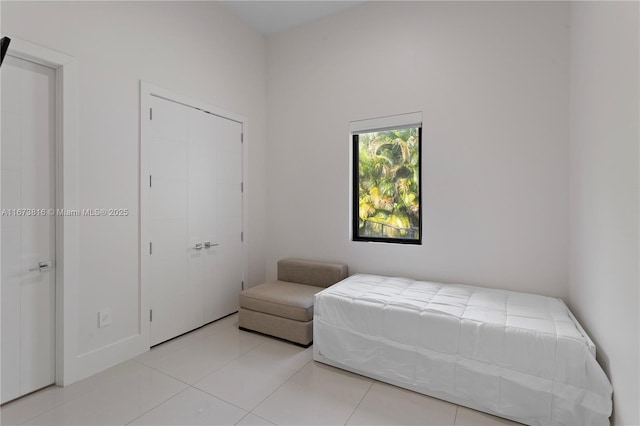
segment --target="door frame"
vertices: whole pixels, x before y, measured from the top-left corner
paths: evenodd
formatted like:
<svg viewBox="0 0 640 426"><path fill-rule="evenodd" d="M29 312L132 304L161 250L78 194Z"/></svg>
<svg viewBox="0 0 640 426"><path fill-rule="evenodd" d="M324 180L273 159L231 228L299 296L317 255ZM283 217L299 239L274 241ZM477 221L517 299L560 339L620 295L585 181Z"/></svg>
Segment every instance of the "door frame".
<svg viewBox="0 0 640 426"><path fill-rule="evenodd" d="M151 163L150 158L151 153L150 110L152 97L160 98L200 110L227 119L240 123L242 127L242 179L243 183L242 202L242 227L243 231L242 254L242 278L243 286L248 277L247 234L248 204L248 172L247 168L248 121L246 117L201 101L184 96L140 80L140 176L139 180L140 214L139 218L140 232L139 244L140 266L139 274L140 278L140 313L139 332L142 336L143 341L150 342L150 318L149 318L151 291L149 272L150 263L149 250L151 221L149 220L151 207L149 181Z"/></svg>
<svg viewBox="0 0 640 426"><path fill-rule="evenodd" d="M75 58L3 33L12 39L7 52L8 55L54 69L56 78L55 123L55 189L56 209L75 210L79 208L78 194L78 64ZM55 224L56 247L55 294L55 383L61 387L76 381L76 371L78 340L78 320L77 303L78 297L79 217L56 215Z"/></svg>

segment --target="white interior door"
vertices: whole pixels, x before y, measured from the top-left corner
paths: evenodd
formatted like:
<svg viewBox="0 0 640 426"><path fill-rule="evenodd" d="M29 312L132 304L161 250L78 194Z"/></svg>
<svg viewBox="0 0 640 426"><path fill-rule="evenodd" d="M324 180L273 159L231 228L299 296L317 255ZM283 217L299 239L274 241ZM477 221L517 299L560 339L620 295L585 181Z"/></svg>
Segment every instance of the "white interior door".
<svg viewBox="0 0 640 426"><path fill-rule="evenodd" d="M1 402L5 402L53 383L55 378L55 217L49 210L55 208L55 70L7 55L1 69L2 99L1 103L2 123L1 163L2 183L2 240L2 329Z"/></svg>
<svg viewBox="0 0 640 426"><path fill-rule="evenodd" d="M192 298L189 292L187 270L189 252L188 247L187 222L188 218L187 199L188 166L187 153L187 108L175 103L153 98L154 117L151 127L151 162L152 178L150 178L151 202L151 234L150 261L151 305L154 316L151 326L151 346L183 333L190 328L186 317Z"/></svg>
<svg viewBox="0 0 640 426"><path fill-rule="evenodd" d="M211 122L214 129L216 144L209 144L208 161L211 166L208 169L208 185L205 197L208 201L205 219L205 244L210 241L211 245L205 254L205 304L204 315L207 322L217 319L238 310L238 294L242 286L242 194L241 190L242 178L242 144L239 143L243 126L237 122L208 114L207 119Z"/></svg>
<svg viewBox="0 0 640 426"><path fill-rule="evenodd" d="M152 96L151 147L150 205L151 210L150 279L152 319L150 330L150 344L155 345L236 311L238 293L241 289L242 273L242 206L241 187L242 169L241 124L180 104Z"/></svg>

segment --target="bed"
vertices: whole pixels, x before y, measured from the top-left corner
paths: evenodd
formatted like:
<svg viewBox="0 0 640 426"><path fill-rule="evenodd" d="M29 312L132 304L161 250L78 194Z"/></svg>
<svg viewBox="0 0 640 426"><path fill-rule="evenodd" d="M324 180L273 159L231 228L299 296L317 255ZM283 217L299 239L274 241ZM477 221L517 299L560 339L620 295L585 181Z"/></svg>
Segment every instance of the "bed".
<svg viewBox="0 0 640 426"><path fill-rule="evenodd" d="M561 299L522 293L463 285L452 285L373 275L356 274L316 294L314 310L314 360L395 385L529 425L608 425L612 409L612 386L595 358L595 346Z"/></svg>

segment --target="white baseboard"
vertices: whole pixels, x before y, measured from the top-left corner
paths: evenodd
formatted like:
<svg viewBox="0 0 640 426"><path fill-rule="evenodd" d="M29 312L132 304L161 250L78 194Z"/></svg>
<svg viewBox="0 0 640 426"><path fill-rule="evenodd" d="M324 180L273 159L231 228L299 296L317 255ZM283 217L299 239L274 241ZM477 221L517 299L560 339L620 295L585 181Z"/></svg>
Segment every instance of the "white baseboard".
<svg viewBox="0 0 640 426"><path fill-rule="evenodd" d="M142 334L136 334L102 347L93 350L80 355L76 359L76 376L74 382L98 373L125 361L129 360L149 350L149 344L148 339L144 339Z"/></svg>

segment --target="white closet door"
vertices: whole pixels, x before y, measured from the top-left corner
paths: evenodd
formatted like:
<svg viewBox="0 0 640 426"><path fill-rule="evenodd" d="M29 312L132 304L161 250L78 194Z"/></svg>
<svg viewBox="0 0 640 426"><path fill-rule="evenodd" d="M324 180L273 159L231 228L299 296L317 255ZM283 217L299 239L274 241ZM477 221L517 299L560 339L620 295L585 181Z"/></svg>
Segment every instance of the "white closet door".
<svg viewBox="0 0 640 426"><path fill-rule="evenodd" d="M213 129L206 113L186 106L188 115L188 176L189 240L189 284L193 299L191 304L192 310L190 314L192 323L191 329L204 325L204 303L203 299L204 287L204 258L205 254L204 241L205 200L203 196L210 183L207 181L209 164L207 153L209 145L215 145L212 139Z"/></svg>
<svg viewBox="0 0 640 426"><path fill-rule="evenodd" d="M216 116L210 116L215 128L216 144L209 147L209 161L213 166L209 170L209 199L205 221L205 233L207 241L211 241L212 247L206 251L205 272L206 281L205 292L205 318L209 321L228 315L238 310L238 297L242 284L242 194L241 190L242 176L242 146L241 142L242 124Z"/></svg>
<svg viewBox="0 0 640 426"><path fill-rule="evenodd" d="M241 289L242 273L242 206L241 187L242 167L241 124L189 107L152 96L153 118L151 122L152 135L151 237L150 271L151 305L153 316L151 324L151 345L155 345L236 311L238 294Z"/></svg>
<svg viewBox="0 0 640 426"><path fill-rule="evenodd" d="M55 208L55 70L8 56L2 66L2 210L2 332L1 401L5 402L53 383L55 378L55 216L45 211ZM37 209L32 211L19 209Z"/></svg>

